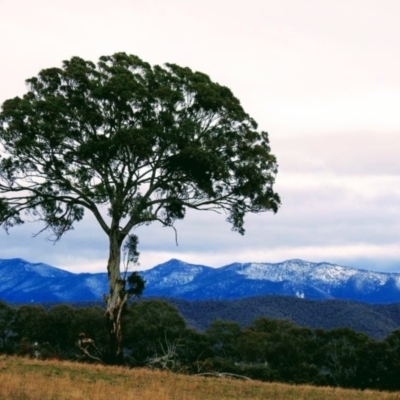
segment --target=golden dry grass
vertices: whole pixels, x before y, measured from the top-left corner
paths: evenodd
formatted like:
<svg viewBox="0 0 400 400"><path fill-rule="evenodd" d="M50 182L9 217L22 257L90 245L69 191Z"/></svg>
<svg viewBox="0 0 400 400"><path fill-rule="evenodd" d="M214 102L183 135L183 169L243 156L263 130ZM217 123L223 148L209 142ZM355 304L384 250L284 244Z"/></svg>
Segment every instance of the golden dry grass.
<svg viewBox="0 0 400 400"><path fill-rule="evenodd" d="M347 390L335 388L320 388L309 386L296 386L274 383L265 383L254 381L239 381L227 379L220 379L181 375L162 371L152 371L145 369L128 369L120 367L111 367L55 361L39 361L23 358L0 356L0 399L21 400L65 400L69 399L122 400L138 399L143 400L205 400L209 399L228 400L259 400L263 399L286 400L354 400L378 400L400 399L400 393L394 393Z"/></svg>

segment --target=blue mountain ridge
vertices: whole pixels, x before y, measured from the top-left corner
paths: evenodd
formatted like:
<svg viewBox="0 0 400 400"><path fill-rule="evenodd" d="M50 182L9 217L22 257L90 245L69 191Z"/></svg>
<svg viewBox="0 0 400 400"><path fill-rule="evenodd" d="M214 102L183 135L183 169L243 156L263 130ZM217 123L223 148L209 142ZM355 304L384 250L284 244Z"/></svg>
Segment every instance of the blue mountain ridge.
<svg viewBox="0 0 400 400"><path fill-rule="evenodd" d="M342 299L372 303L391 303L400 302L400 274L369 271L346 267L324 262L314 263L301 260L289 260L279 263L235 263L218 268L192 264L173 259L151 269L139 272L147 282L144 297L171 297L189 300L236 299L264 295L281 295L312 299ZM96 301L101 299L103 294L108 293L107 273L72 273L41 263L32 263L18 259L0 259L0 299L9 302L24 303Z"/></svg>

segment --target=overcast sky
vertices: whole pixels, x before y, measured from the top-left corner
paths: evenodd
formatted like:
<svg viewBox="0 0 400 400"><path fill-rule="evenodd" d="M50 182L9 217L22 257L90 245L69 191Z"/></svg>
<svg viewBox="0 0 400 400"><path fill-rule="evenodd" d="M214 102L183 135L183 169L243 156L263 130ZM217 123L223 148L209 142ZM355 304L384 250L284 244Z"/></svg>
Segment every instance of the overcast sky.
<svg viewBox="0 0 400 400"><path fill-rule="evenodd" d="M400 65L399 0L204 0L200 1L182 0L35 0L0 0L0 102L26 92L25 79L36 75L43 68L62 66L61 61L77 56L96 62L99 57L121 51L136 55L152 64L174 63L206 73L215 81L230 88L246 110L270 136L272 151L278 158L279 168L275 189L281 196L282 206L277 215L271 213L249 216L246 220L244 237L232 231L224 216L194 211L177 224L179 247L175 243L174 231L155 225L136 230L140 240L140 269L150 268L171 258L217 267L237 261L277 262L292 258L331 262L368 269L400 272ZM22 257L31 262L43 262L75 272L105 272L107 257L107 237L89 214L55 246L47 241L45 234L33 239L32 234L40 229L40 225L30 224L12 229L9 235L0 230L0 258Z"/></svg>

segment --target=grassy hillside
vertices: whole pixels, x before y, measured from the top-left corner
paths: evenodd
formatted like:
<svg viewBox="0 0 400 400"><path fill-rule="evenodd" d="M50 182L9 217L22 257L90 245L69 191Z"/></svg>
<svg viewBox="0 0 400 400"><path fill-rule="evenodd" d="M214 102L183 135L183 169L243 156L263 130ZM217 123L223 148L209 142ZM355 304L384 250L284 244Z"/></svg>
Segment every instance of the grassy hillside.
<svg viewBox="0 0 400 400"><path fill-rule="evenodd" d="M143 369L128 369L120 367L109 367L94 365L55 361L40 361L23 358L0 356L0 398L14 400L61 400L82 399L109 400L113 399L126 400L132 399L151 400L205 400L210 399L229 400L233 399L242 400L274 399L279 400L311 399L316 400L357 400L387 400L400 398L398 393L347 390L335 388L320 388L308 386L295 386L273 383L264 383L253 381L241 381L218 378L209 378L170 373L162 371Z"/></svg>

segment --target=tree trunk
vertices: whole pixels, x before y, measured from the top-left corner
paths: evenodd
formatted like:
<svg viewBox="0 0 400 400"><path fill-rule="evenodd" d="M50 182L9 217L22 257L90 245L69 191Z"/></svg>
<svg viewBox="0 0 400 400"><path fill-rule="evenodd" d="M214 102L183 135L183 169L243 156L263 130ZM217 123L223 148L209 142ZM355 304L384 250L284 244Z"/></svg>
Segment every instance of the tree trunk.
<svg viewBox="0 0 400 400"><path fill-rule="evenodd" d="M107 266L109 286L109 295L107 299L107 308L106 313L109 330L110 339L109 346L109 362L119 364L123 362L122 344L122 334L121 319L124 306L128 299L125 289L125 282L121 279L120 266L122 241L119 234L119 230L116 229L111 231L109 236L110 244L108 266Z"/></svg>

